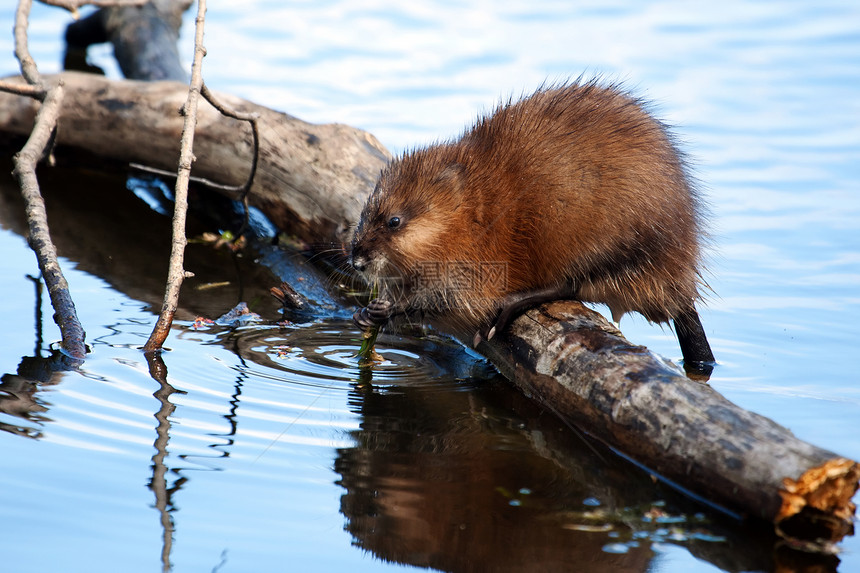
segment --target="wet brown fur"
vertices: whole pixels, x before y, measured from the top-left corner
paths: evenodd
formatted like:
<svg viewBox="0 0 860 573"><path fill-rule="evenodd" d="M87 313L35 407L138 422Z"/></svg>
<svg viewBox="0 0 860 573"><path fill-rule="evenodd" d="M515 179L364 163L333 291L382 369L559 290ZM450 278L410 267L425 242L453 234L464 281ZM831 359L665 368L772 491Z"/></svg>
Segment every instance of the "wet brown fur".
<svg viewBox="0 0 860 573"><path fill-rule="evenodd" d="M466 334L487 326L509 296L552 286L568 289L572 298L608 304L615 320L628 311L637 311L653 322L664 322L695 307L700 283L700 214L697 198L679 153L664 125L650 116L639 101L614 86L604 86L594 81L544 87L521 101L503 103L458 139L409 152L386 167L362 214L353 242L353 256L367 260L366 276L386 283L398 313L422 307L430 317ZM503 263L507 280L497 281L482 277L482 263ZM452 276L466 272L466 284L452 285ZM387 223L393 216L401 219L400 227L391 230ZM389 277L403 275L403 285ZM428 293L435 302L426 305Z"/></svg>

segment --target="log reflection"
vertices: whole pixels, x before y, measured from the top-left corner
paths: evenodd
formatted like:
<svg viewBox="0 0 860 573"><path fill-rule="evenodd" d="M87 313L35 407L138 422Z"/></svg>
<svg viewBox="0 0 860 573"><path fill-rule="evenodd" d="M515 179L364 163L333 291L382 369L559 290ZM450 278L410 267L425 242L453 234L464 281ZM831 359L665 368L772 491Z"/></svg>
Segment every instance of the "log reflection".
<svg viewBox="0 0 860 573"><path fill-rule="evenodd" d="M585 439L499 381L469 391L440 393L406 386L381 391L364 382L353 392L352 403L364 418L360 429L352 433L357 447L341 449L334 464L344 490L340 508L348 520L346 527L358 545L384 560L447 571L647 571L661 546L676 545L726 571L748 570L835 571L837 560L815 557L803 563L797 554L774 552L775 540L769 530L750 528L685 498L599 445L586 443Z"/></svg>

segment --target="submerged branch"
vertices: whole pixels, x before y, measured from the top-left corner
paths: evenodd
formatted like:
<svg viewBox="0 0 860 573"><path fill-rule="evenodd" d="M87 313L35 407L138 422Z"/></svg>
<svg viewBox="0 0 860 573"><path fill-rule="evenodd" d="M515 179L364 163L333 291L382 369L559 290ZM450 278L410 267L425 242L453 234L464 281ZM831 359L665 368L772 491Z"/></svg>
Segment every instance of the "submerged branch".
<svg viewBox="0 0 860 573"><path fill-rule="evenodd" d="M38 88L42 88L42 80L35 61L30 54L28 46L28 40L27 31L29 24L29 16L32 5L32 0L19 0L13 29L15 45L15 55L19 62L21 71L28 84Z"/></svg>

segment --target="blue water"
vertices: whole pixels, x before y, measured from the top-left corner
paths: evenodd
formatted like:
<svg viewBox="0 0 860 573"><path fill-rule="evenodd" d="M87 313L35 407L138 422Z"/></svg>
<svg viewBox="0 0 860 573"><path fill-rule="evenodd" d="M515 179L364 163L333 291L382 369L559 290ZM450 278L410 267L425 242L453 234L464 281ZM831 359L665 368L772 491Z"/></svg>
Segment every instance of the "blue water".
<svg viewBox="0 0 860 573"><path fill-rule="evenodd" d="M455 135L496 102L581 73L620 82L654 103L654 111L676 129L710 203L712 244L707 279L714 291L701 315L719 363L710 383L728 398L791 429L801 439L860 460L860 375L857 368L860 310L860 4L849 2L555 2L390 2L362 0L295 3L210 1L203 72L209 85L314 122L342 122L369 130L394 152ZM542 523L582 508L572 501L570 474L541 465L540 450L512 429L531 425L534 417L493 402L482 363L454 347L391 340L378 404L363 393L351 355L357 344L348 322L312 320L289 327L194 330L187 315L170 336L165 361L174 393L163 399L139 350L154 321L152 305L84 263L71 242L58 248L93 352L80 371L59 373L37 387L27 418L0 412L0 546L9 571L157 571L167 559L176 571L391 570L411 567L384 561L393 556L412 567L437 566L458 546L433 546L421 496L434 496L472 531L519 515L511 507L546 507ZM47 301L40 308L44 340L38 340L32 276L38 272L11 204L1 205L0 373L7 393L23 356L48 355L47 345L58 337ZM557 539L595 549L572 570L719 571L684 543L639 524L632 542L623 526ZM360 477L379 487L380 516L399 516L396 540L413 553L386 553L349 511L346 484ZM31 23L31 47L43 73L59 68L67 13L37 4ZM485 491L512 502L493 515L457 514L443 499L468 500L485 490L450 490L475 468L495 471ZM628 315L620 324L627 337L673 359L680 358L673 334ZM439 410L444 430L422 419L397 418L401 400ZM840 572L860 571L860 542L853 536L842 544ZM0 37L0 72L15 73L11 36ZM487 552L511 551L510 568L517 569L516 538L502 537ZM116 77L108 48L98 48L91 57ZM193 19L187 18L182 45L190 62ZM367 439L392 440L367 453L356 445ZM420 440L423 434L460 438L432 446ZM166 451L156 446L161 420L168 424ZM12 9L0 13L0 30L11 30ZM484 465L472 466L484 451L496 452ZM482 571L477 551L470 570ZM424 482L408 471L417 464Z"/></svg>

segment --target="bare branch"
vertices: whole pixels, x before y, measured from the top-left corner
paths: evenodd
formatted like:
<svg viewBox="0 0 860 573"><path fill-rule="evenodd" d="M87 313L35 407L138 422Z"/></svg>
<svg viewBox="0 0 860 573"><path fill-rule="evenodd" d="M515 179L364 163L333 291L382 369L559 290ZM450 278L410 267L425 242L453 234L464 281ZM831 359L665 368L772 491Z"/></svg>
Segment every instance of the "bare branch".
<svg viewBox="0 0 860 573"><path fill-rule="evenodd" d="M237 235L241 235L245 230L248 224L250 216L249 210L248 195L253 184L259 161L260 137L258 124L261 114L254 112L239 112L219 99L204 83L201 89L201 95L217 110L223 115L242 121L248 121L252 131L253 151L252 160L249 174L244 184L239 186L224 185L205 178L190 177L190 181L201 184L220 191L237 195L237 200L241 201L244 208L244 217L242 228ZM164 176L175 176L174 173L132 162L129 167L143 171Z"/></svg>
<svg viewBox="0 0 860 573"><path fill-rule="evenodd" d="M181 140L181 149L175 191L175 209L173 223L173 243L169 267L167 285L161 312L152 333L143 348L145 352L153 352L161 349L167 337L178 303L180 289L183 281L187 274L183 267L184 251L187 241L185 234L185 226L187 207L187 194L193 156L193 142L197 119L198 100L203 83L202 78L202 60L205 54L203 40L206 6L205 0L198 0L195 34L195 48L190 85L186 102L183 108L184 122Z"/></svg>
<svg viewBox="0 0 860 573"><path fill-rule="evenodd" d="M49 90L36 116L35 124L28 140L24 147L14 158L14 173L18 180L26 205L26 210L29 227L29 242L37 256L38 263L48 289L55 313L55 319L62 333L62 349L73 358L83 360L86 354L85 333L77 317L75 307L68 290L68 286L57 260L56 250L49 233L46 212L35 171L38 162L53 139L64 91L62 81Z"/></svg>
<svg viewBox="0 0 860 573"><path fill-rule="evenodd" d="M107 7L141 6L149 1L147 0L38 0L42 3L48 5L65 9L72 13L75 18L79 18L78 9L88 5L100 8Z"/></svg>
<svg viewBox="0 0 860 573"><path fill-rule="evenodd" d="M36 173L36 167L39 161L54 142L64 89L62 80L46 91L35 62L29 53L27 32L32 0L20 0L17 8L14 28L15 52L28 85L15 85L4 81L0 88L40 100L42 104L36 114L33 128L25 145L14 158L14 174L18 180L25 203L29 230L29 242L34 251L55 311L54 318L61 332L63 351L74 359L83 361L86 355L85 334L77 316L67 283L58 262L56 250L50 236L45 206L42 198Z"/></svg>

